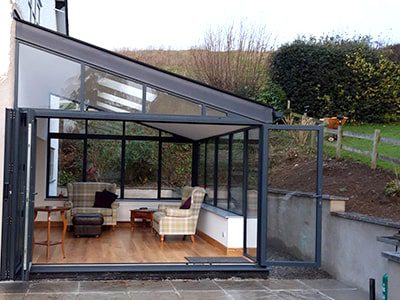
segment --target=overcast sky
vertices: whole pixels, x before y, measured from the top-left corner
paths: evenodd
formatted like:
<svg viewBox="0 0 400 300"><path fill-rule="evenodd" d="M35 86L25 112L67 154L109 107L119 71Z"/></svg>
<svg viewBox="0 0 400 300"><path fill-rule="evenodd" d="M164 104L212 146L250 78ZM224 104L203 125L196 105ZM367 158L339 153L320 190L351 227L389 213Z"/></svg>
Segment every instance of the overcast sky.
<svg viewBox="0 0 400 300"><path fill-rule="evenodd" d="M186 49L200 42L205 31L216 26L225 26L234 22L238 23L243 20L246 24L265 26L270 34L275 38L278 44L293 41L298 35L311 35L318 36L335 33L346 33L351 36L356 35L370 35L376 40L396 43L400 43L400 0L394 0L239 0L204 0L200 1L180 0L143 0L139 1L125 0L69 0L70 35L105 48L112 49L126 47L139 49L148 48L159 48Z"/></svg>

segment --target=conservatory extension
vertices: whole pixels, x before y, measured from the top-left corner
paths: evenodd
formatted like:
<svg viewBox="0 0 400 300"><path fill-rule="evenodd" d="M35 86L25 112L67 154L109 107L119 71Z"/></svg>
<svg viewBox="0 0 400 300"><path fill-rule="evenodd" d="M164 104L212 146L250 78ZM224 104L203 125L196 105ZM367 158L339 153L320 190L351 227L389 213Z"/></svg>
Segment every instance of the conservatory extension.
<svg viewBox="0 0 400 300"><path fill-rule="evenodd" d="M274 110L270 107L155 68L83 42L18 20L16 30L17 56L15 106L7 112L5 165L11 163L16 167L4 173L9 193L4 192L3 218L11 217L16 221L3 226L2 269L8 268L12 278L27 278L30 272L175 271L266 271L270 265L301 265L318 266L320 262L321 217L322 129L318 126L273 125ZM315 176L310 179L310 186L293 189L273 180L285 156L292 151L306 155ZM97 205L103 195L115 194L117 199L105 206ZM296 200L298 193L310 196L306 203ZM292 169L289 177L301 176L301 170Z"/></svg>

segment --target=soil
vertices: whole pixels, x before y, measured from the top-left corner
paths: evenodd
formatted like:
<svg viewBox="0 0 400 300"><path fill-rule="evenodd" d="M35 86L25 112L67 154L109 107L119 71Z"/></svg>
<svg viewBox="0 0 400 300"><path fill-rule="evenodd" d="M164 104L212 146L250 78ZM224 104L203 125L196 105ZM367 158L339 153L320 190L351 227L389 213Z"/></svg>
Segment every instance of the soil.
<svg viewBox="0 0 400 300"><path fill-rule="evenodd" d="M372 170L369 166L361 164L348 160L338 160L329 158L324 160L323 179L323 194L348 197L350 199L346 203L346 211L360 213L378 217L388 218L396 221L400 221L400 195L392 197L385 196L384 191L385 185L391 180L395 179L395 174L381 169ZM278 165L270 171L270 187L291 190L315 192L316 165L315 160L310 162L299 157L280 160Z"/></svg>

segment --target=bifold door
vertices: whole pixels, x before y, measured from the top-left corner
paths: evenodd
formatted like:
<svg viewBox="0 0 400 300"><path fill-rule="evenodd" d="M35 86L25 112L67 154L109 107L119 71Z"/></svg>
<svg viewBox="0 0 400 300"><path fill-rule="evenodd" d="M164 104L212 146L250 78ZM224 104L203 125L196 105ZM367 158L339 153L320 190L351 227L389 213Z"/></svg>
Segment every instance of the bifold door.
<svg viewBox="0 0 400 300"><path fill-rule="evenodd" d="M2 238L1 265L1 274L3 280L15 280L20 279L25 280L28 278L31 265L32 245L32 232L33 212L35 192L35 180L34 176L35 170L35 156L36 124L33 111L7 110L6 115L5 151L4 172L3 197Z"/></svg>
<svg viewBox="0 0 400 300"><path fill-rule="evenodd" d="M268 160L266 166L266 182L262 183L266 185L266 200L263 199L260 226L260 233L264 241L259 243L261 261L267 266L278 265L285 266L320 266L321 258L321 212L322 204L323 128L319 126L271 125L267 125L262 130L266 148L264 154Z"/></svg>

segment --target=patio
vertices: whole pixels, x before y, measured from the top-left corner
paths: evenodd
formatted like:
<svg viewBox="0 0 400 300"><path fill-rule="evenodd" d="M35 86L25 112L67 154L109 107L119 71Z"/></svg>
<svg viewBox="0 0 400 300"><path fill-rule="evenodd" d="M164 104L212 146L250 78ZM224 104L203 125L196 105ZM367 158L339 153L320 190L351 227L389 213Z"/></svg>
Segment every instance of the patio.
<svg viewBox="0 0 400 300"><path fill-rule="evenodd" d="M361 300L368 299L368 295L364 292L333 279L297 279L293 280L275 279L242 280L228 279L215 279L213 280L167 280L159 281L151 280L147 281L131 280L87 281L77 281L55 280L7 283L0 283L0 296L9 299L99 299L211 299L280 299L295 300L299 299L320 300Z"/></svg>

